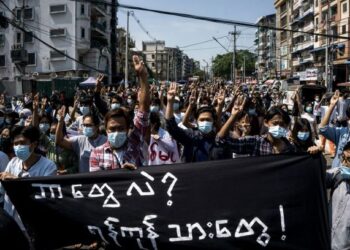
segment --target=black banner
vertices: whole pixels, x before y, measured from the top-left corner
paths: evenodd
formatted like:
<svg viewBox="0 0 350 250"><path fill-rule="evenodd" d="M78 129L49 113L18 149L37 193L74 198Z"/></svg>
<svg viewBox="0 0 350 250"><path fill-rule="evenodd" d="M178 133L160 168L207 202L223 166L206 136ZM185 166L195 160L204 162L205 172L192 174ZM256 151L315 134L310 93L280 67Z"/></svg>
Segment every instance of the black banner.
<svg viewBox="0 0 350 250"><path fill-rule="evenodd" d="M121 170L45 178L29 178L3 182L7 193L17 209L37 248L47 250L78 243L104 242L110 249L243 249L330 249L330 243L325 183L325 166L321 157L300 156L276 156L249 158L240 158L232 160L140 168L136 171Z"/></svg>

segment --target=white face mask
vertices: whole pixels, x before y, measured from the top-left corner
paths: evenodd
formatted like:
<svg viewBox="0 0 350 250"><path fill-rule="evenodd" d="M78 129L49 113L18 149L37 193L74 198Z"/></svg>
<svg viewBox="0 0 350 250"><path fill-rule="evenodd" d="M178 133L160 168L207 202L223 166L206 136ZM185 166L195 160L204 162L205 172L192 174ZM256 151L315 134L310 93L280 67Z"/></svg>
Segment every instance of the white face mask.
<svg viewBox="0 0 350 250"><path fill-rule="evenodd" d="M127 139L127 133L125 132L111 132L113 133L108 133L108 140L112 147L117 148L119 148L123 146Z"/></svg>
<svg viewBox="0 0 350 250"><path fill-rule="evenodd" d="M120 104L118 103L112 103L111 105L111 109L114 110L119 109L120 108Z"/></svg>

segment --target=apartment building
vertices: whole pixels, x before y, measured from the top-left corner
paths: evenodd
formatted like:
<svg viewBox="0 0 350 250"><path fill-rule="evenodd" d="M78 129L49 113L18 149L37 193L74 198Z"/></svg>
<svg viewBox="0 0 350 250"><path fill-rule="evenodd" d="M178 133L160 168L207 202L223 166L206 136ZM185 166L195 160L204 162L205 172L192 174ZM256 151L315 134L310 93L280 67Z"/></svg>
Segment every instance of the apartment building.
<svg viewBox="0 0 350 250"><path fill-rule="evenodd" d="M110 65L110 54L108 48L110 44L110 11L107 5L100 3L79 2L67 0L56 1L52 0L4 0L5 4L12 10L1 8L2 15L15 20L29 32L25 33L11 26L6 29L0 29L0 80L2 84L10 94L20 94L27 89L31 81L51 81L54 79L79 78L97 74L96 72L82 65L51 49L31 36L33 34L62 52L94 68L108 72L108 65Z"/></svg>
<svg viewBox="0 0 350 250"><path fill-rule="evenodd" d="M292 68L292 36L291 32L276 30L276 44L277 42L276 51L276 59L277 65L276 63L277 73L279 78L288 78L293 75ZM293 6L293 0L275 0L274 4L276 11L276 27L280 28L291 29L291 19L293 14L292 10Z"/></svg>
<svg viewBox="0 0 350 250"><path fill-rule="evenodd" d="M276 31L272 29L260 28L256 31L255 41L257 58L256 65L256 69L257 75L259 80L264 80L269 78L273 78L277 77L276 66L277 61L276 58ZM259 18L256 24L260 26L275 27L276 25L276 14L272 14Z"/></svg>
<svg viewBox="0 0 350 250"><path fill-rule="evenodd" d="M350 19L349 10L349 0L315 0L315 12L314 16L315 32L321 34L326 34L327 30L329 35L343 36L348 37L349 35L349 23ZM333 79L334 83L332 87L334 88L336 83L349 81L349 74L348 65L350 62L350 41L346 39L329 38L328 43L328 52L329 58L328 62L329 68L329 79ZM315 67L317 68L322 80L325 81L326 50L327 48L327 37L315 36L315 41L313 53L315 60Z"/></svg>
<svg viewBox="0 0 350 250"><path fill-rule="evenodd" d="M314 56L312 52L314 48L314 36L311 34L314 33L314 0L293 0L292 11L292 15L291 26L293 31L292 36L292 43L291 52L292 58L292 67L293 77L298 77L301 82L317 82L317 67L315 70L314 63Z"/></svg>

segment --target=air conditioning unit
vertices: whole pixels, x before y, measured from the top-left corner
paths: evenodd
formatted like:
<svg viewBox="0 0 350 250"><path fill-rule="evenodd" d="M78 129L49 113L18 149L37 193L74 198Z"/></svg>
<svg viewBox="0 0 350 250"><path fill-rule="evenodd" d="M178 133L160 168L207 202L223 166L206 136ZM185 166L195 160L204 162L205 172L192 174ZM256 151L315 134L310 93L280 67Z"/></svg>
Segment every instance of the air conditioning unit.
<svg viewBox="0 0 350 250"><path fill-rule="evenodd" d="M28 51L23 48L13 48L15 49L11 50L11 58L13 63L18 64L27 64L28 62Z"/></svg>
<svg viewBox="0 0 350 250"><path fill-rule="evenodd" d="M89 74L85 73L83 74L83 78L88 78L89 76Z"/></svg>

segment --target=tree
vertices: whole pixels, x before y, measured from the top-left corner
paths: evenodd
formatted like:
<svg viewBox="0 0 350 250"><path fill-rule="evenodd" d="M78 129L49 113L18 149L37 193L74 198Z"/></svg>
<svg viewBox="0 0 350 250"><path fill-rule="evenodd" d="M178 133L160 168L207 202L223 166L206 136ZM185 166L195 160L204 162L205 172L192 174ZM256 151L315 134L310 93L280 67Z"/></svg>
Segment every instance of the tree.
<svg viewBox="0 0 350 250"><path fill-rule="evenodd" d="M215 76L218 77L222 77L227 79L231 79L232 69L231 71L232 59L232 53L228 53L221 55L217 55L215 59L213 61L213 71ZM253 75L255 71L255 55L249 51L247 50L238 50L236 53L236 67L235 67L237 71L240 71L244 64L244 58L245 56L245 61L246 75L249 76Z"/></svg>

